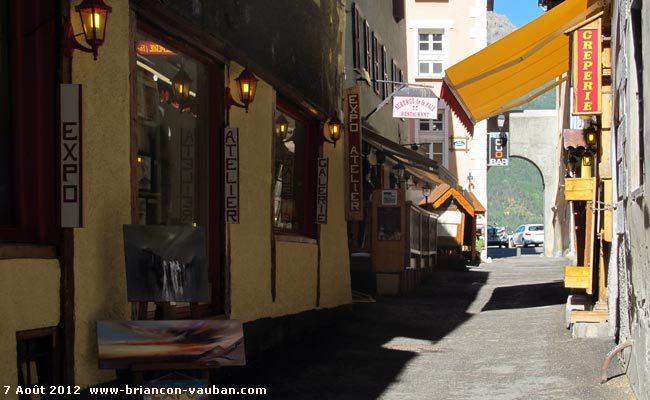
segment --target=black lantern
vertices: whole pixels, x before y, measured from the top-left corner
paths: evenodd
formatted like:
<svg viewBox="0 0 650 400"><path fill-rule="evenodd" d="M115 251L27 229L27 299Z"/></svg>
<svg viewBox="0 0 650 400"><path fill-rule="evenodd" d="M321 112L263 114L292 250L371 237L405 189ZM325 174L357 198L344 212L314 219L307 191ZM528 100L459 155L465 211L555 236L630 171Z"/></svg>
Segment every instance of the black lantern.
<svg viewBox="0 0 650 400"><path fill-rule="evenodd" d="M275 133L279 138L283 140L287 138L289 126L289 122L286 117L282 114L276 119L275 124Z"/></svg>
<svg viewBox="0 0 650 400"><path fill-rule="evenodd" d="M426 181L422 187L422 193L425 198L425 207L428 206L428 198L431 193L431 187L428 182L427 183Z"/></svg>
<svg viewBox="0 0 650 400"><path fill-rule="evenodd" d="M329 120L327 124L327 131L330 138L324 137L325 141L334 145L335 148L336 143L340 138L342 134L343 127L343 123L339 119L339 118L335 116Z"/></svg>
<svg viewBox="0 0 650 400"><path fill-rule="evenodd" d="M95 60L97 60L98 48L103 44L105 37L108 14L112 11L111 7L106 5L102 0L83 0L81 4L75 7L80 16L83 32L86 41L91 48L88 48L82 45L77 41L71 24L68 20L65 27L65 47L67 56L71 56L73 50L75 49L93 54Z"/></svg>
<svg viewBox="0 0 650 400"><path fill-rule="evenodd" d="M253 102L256 92L256 88L258 80L248 69L244 69L242 72L235 80L238 84L239 91L240 95L240 100L244 107L247 113L248 109L248 105Z"/></svg>
<svg viewBox="0 0 650 400"><path fill-rule="evenodd" d="M593 160L593 155L591 152L587 151L585 151L582 157L582 165L585 166L592 166Z"/></svg>
<svg viewBox="0 0 650 400"><path fill-rule="evenodd" d="M174 97L179 104L181 104L181 107L186 104L189 99L190 95L190 87L193 82L187 73L181 68L178 72L171 80L173 88Z"/></svg>

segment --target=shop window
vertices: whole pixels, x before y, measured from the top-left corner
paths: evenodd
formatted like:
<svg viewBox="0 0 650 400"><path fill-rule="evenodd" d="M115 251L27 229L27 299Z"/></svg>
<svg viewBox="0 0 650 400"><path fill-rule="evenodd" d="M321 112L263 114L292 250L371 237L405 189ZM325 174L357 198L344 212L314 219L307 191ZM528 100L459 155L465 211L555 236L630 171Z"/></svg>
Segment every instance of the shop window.
<svg viewBox="0 0 650 400"><path fill-rule="evenodd" d="M56 13L56 2L45 2L33 0L19 1L3 1L0 7L0 109L0 125L2 129L0 133L0 242L47 244L55 244L57 235L55 211L57 203L56 199L55 160L57 85L57 45L56 24L42 21L50 21Z"/></svg>
<svg viewBox="0 0 650 400"><path fill-rule="evenodd" d="M57 356L56 337L56 327L17 332L16 336L17 346L17 378L18 386L22 388L31 388L44 386L47 390L43 393L19 393L19 400L42 400L66 397L61 395L69 395L74 398L74 392L65 393L50 393L50 387L55 387L59 377L54 375L60 362Z"/></svg>
<svg viewBox="0 0 650 400"><path fill-rule="evenodd" d="M275 114L276 120L282 116L288 121L288 129L285 137L274 135L274 183L273 190L274 202L273 213L274 227L277 231L314 237L315 233L315 187L317 147L316 141L319 123L279 101Z"/></svg>
<svg viewBox="0 0 650 400"><path fill-rule="evenodd" d="M211 100L218 96L209 90L218 79L213 75L211 62L189 54L191 49L180 50L172 44L158 40L154 35L141 31L136 35L137 71L136 81L137 91L136 113L138 122L136 134L137 142L136 168L137 184L137 212L136 223L150 225L184 225L204 228L208 239L207 248L212 306L202 306L203 313L220 311L217 304L221 304L220 285L220 255L218 251L220 244L220 197L216 195L220 181L218 175L220 147L217 143L218 135L214 130L217 125L213 120L215 112ZM183 85L189 85L189 90L185 96L174 90L174 83L178 83L181 78Z"/></svg>

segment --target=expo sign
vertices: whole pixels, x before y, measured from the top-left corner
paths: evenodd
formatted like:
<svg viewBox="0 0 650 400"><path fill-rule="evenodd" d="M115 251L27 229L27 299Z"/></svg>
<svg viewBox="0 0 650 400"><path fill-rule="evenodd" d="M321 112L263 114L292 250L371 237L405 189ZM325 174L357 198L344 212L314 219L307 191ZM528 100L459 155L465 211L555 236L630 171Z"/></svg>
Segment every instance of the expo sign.
<svg viewBox="0 0 650 400"><path fill-rule="evenodd" d="M362 128L360 111L360 97L358 85L348 91L346 98L347 114L347 131L346 156L347 166L346 215L348 220L363 220L363 214L362 171L361 132Z"/></svg>
<svg viewBox="0 0 650 400"><path fill-rule="evenodd" d="M60 84L60 91L60 215L62 227L82 227L82 193L81 186L82 182L81 141L81 87L77 84Z"/></svg>
<svg viewBox="0 0 650 400"><path fill-rule="evenodd" d="M599 19L573 32L573 56L572 65L574 92L574 105L573 114L601 114L601 23Z"/></svg>

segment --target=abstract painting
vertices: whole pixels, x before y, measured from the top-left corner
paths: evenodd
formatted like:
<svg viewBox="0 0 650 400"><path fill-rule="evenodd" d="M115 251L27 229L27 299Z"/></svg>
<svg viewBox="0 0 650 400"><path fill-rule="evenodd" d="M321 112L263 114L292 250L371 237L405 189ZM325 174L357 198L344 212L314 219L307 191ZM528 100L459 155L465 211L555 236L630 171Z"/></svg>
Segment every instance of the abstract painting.
<svg viewBox="0 0 650 400"><path fill-rule="evenodd" d="M245 365L245 353L242 322L237 320L135 320L133 321L97 321L97 332L99 367L103 369L118 369L129 368L135 364L194 363L203 365L226 366Z"/></svg>
<svg viewBox="0 0 650 400"><path fill-rule="evenodd" d="M208 301L208 271L205 234L202 228L189 226L153 225L124 225L125 258L128 300L134 302L193 302Z"/></svg>

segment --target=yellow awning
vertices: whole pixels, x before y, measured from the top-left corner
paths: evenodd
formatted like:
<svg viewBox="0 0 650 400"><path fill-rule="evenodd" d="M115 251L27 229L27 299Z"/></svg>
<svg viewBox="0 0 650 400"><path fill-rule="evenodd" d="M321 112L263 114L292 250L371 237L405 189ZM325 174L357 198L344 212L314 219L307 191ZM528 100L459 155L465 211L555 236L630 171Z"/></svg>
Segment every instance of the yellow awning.
<svg viewBox="0 0 650 400"><path fill-rule="evenodd" d="M603 8L603 1L591 0L566 0L543 15L498 41L456 64L446 70L441 95L468 130L473 134L473 125L477 122L511 109L536 97L567 79L570 53L569 37L564 33L576 28L582 23L601 12Z"/></svg>

